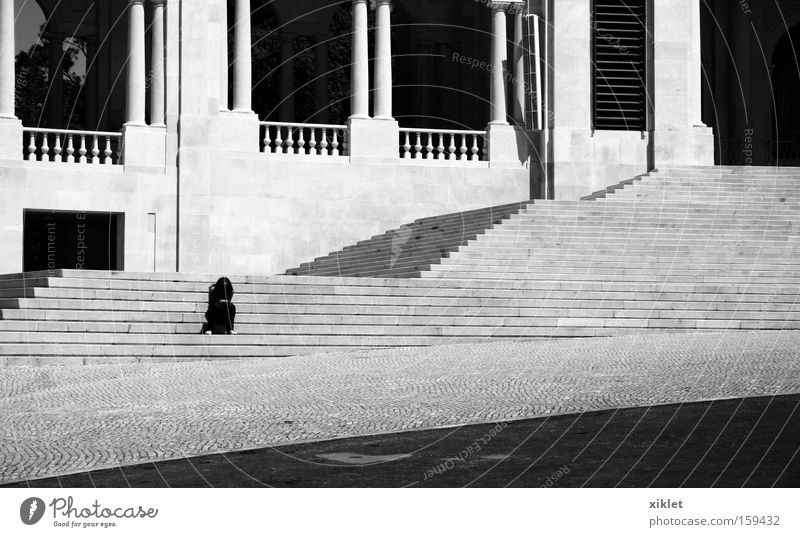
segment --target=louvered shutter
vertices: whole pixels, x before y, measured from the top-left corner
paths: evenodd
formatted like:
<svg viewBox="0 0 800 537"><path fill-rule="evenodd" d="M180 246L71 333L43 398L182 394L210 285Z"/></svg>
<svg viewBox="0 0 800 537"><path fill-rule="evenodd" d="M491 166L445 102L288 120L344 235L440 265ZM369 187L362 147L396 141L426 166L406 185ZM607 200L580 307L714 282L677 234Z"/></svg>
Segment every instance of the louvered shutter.
<svg viewBox="0 0 800 537"><path fill-rule="evenodd" d="M646 0L594 0L592 25L593 109L594 129L637 131L646 130L646 57Z"/></svg>

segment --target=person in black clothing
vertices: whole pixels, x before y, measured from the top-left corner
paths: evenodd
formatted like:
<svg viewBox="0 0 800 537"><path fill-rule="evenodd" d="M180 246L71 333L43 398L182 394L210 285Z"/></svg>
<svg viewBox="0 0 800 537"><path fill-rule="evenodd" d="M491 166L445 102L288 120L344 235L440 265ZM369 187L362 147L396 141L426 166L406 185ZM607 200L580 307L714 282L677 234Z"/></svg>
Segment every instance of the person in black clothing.
<svg viewBox="0 0 800 537"><path fill-rule="evenodd" d="M233 293L233 287L230 280L226 277L222 277L213 285L209 289L208 309L205 315L207 322L203 326L203 333L207 335L224 330L228 334L235 335L234 326L234 321L236 312L236 308L232 301Z"/></svg>

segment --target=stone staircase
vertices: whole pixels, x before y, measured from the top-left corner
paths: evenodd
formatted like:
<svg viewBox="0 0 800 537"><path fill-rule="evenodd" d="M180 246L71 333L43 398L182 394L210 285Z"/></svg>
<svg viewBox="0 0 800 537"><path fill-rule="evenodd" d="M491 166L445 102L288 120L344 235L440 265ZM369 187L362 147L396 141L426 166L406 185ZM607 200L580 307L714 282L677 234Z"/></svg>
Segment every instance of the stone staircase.
<svg viewBox="0 0 800 537"><path fill-rule="evenodd" d="M800 329L800 170L775 168L666 168L580 202L538 201L475 212L420 220L409 226L417 246L404 258L389 232L342 252L353 252L352 259L339 255L305 266L308 276L234 277L238 336L200 336L207 288L219 275L151 274L75 271L0 276L0 365L67 364L269 357L368 347L418 346L499 338L535 338L612 336L651 331ZM389 251L400 258L388 267Z"/></svg>
<svg viewBox="0 0 800 537"><path fill-rule="evenodd" d="M417 277L430 266L483 233L506 220L527 205L523 202L518 203L420 219L412 223L376 236L286 271L290 275L342 276L363 277Z"/></svg>

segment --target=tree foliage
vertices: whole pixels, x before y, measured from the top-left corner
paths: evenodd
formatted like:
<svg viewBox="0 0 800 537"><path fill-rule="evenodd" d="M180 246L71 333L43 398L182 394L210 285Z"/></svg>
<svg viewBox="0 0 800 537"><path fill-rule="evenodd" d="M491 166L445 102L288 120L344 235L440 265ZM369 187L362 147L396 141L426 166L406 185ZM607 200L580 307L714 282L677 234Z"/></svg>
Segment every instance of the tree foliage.
<svg viewBox="0 0 800 537"><path fill-rule="evenodd" d="M49 125L47 102L50 98L49 55L50 41L45 33L41 32L39 42L30 47L28 51L21 51L17 54L15 67L16 79L16 114L25 126L38 127L56 127L56 125ZM61 75L63 82L63 115L62 122L58 127L77 129L84 128L84 93L82 89L85 79L72 71L84 44L74 41L68 42L63 54Z"/></svg>

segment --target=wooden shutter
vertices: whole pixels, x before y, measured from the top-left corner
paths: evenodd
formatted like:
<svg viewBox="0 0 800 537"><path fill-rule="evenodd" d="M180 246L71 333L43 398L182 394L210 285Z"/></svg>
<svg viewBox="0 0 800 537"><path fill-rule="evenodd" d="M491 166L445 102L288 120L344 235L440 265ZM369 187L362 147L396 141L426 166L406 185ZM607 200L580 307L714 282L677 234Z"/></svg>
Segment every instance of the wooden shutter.
<svg viewBox="0 0 800 537"><path fill-rule="evenodd" d="M637 131L646 130L647 103L646 78L646 45L647 41L646 0L594 0L592 27L593 107L593 123L595 129Z"/></svg>

